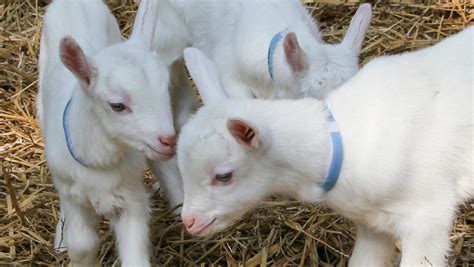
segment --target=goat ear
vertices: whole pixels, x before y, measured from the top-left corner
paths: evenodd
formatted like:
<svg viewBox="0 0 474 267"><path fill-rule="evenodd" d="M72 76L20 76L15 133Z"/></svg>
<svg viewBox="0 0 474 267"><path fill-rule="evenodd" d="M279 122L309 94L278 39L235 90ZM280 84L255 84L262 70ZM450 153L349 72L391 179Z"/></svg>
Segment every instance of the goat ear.
<svg viewBox="0 0 474 267"><path fill-rule="evenodd" d="M247 122L241 119L237 118L230 118L227 122L227 128L230 133L236 140L239 143L250 149L258 150L262 146L262 141L257 129Z"/></svg>
<svg viewBox="0 0 474 267"><path fill-rule="evenodd" d="M290 66L294 72L302 72L308 69L308 61L307 56L304 51L300 46L297 39L295 32L289 32L285 37L283 44L283 46L287 61Z"/></svg>
<svg viewBox="0 0 474 267"><path fill-rule="evenodd" d="M223 88L218 70L214 63L200 50L196 48L189 47L184 50L184 57L186 64L187 68L197 87L204 104L209 104L220 101L227 98Z"/></svg>
<svg viewBox="0 0 474 267"><path fill-rule="evenodd" d="M82 49L76 41L70 36L66 36L61 39L60 44L59 52L61 61L75 76L84 87L91 87L95 80L97 76L97 69L91 61L84 53Z"/></svg>
<svg viewBox="0 0 474 267"><path fill-rule="evenodd" d="M370 24L372 13L372 9L371 4L367 3L360 5L357 11L351 20L348 31L345 36L342 42L342 45L347 48L352 50L356 55L360 54L361 47L367 31Z"/></svg>
<svg viewBox="0 0 474 267"><path fill-rule="evenodd" d="M141 0L135 19L130 40L143 44L147 49L153 49L153 45L155 34L156 26L158 22L158 0Z"/></svg>

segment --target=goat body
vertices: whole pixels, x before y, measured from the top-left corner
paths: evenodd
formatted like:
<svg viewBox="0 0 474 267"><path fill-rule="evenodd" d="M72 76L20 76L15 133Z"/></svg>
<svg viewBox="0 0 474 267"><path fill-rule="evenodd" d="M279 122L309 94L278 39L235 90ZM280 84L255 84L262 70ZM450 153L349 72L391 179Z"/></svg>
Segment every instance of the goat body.
<svg viewBox="0 0 474 267"><path fill-rule="evenodd" d="M40 71L40 86L37 107L42 131L45 141L45 153L55 186L60 195L61 219L56 230L55 247L60 250L67 248L73 265L94 265L99 243L96 227L100 214L112 219L117 238L118 248L122 265L149 266L148 232L149 200L143 185L144 152L150 159L170 159L174 154L174 132L168 87L169 79L168 69L151 50L156 18L154 2L142 1L131 38L122 43L118 23L101 0L85 0L79 1L55 0L48 8L44 18L39 65Z"/></svg>
<svg viewBox="0 0 474 267"><path fill-rule="evenodd" d="M160 21L156 36L165 36L154 42L159 54L168 54L173 59L180 57L184 47L191 45L200 49L216 63L220 71L226 94L231 97L284 98L293 97L297 98L304 95L322 98L331 90L342 84L358 71L358 58L364 37L371 19L371 4L363 4L353 18L343 42L336 45L329 45L323 42L316 23L303 5L297 0L267 1L258 1L240 0L236 1L168 0L161 0L162 7L160 18L167 19L168 23ZM274 74L272 79L267 66L269 45L273 37L278 33L287 30L280 43L276 44L272 57Z"/></svg>
<svg viewBox="0 0 474 267"><path fill-rule="evenodd" d="M474 196L473 157L473 58L472 54L474 27L469 27L462 32L447 38L435 46L399 55L381 57L369 63L347 83L329 94L325 102L314 99L290 100L243 100L227 99L219 82L217 69L199 50L191 48L185 51L186 62L206 105L183 127L178 146L178 161L184 184L184 200L182 219L191 234L207 235L224 229L268 195L283 194L311 203L323 203L355 222L358 230L355 248L350 261L350 266L387 266L394 251L395 240L400 240L402 247L401 266L425 265L444 266L449 248L448 234L458 205ZM344 150L344 160L338 182L332 190L324 192L322 186L331 155L326 106L331 110L341 132Z"/></svg>

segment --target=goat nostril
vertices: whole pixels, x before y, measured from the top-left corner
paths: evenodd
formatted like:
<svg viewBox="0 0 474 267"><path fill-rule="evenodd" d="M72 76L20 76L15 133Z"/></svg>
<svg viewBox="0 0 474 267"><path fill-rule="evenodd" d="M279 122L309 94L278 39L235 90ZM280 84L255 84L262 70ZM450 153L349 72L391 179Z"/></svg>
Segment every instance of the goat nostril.
<svg viewBox="0 0 474 267"><path fill-rule="evenodd" d="M185 223L186 228L191 228L194 224L195 220L194 218L191 220L183 221L184 225Z"/></svg>
<svg viewBox="0 0 474 267"><path fill-rule="evenodd" d="M176 135L169 135L165 136L159 136L159 140L162 145L172 147L176 145L177 138Z"/></svg>

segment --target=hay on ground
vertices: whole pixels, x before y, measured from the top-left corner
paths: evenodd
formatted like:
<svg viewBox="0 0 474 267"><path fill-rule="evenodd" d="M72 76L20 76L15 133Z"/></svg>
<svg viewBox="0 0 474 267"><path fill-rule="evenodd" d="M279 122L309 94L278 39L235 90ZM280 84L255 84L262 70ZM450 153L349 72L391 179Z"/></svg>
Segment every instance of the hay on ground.
<svg viewBox="0 0 474 267"><path fill-rule="evenodd" d="M0 167L0 265L13 263L43 265L67 263L67 255L55 252L52 247L55 226L58 219L58 199L43 154L43 143L36 120L34 106L38 83L37 67L42 18L48 0L0 1L1 22L0 27ZM352 224L331 211L314 205L305 205L296 201L277 199L267 202L227 231L207 239L192 237L185 232L178 216L172 215L161 193L155 193L152 198L153 208L152 224L153 262L160 265L208 265L215 264L233 266L244 265L311 265L324 264L342 266L346 264L354 243L355 230ZM473 1L454 0L450 1L428 1L433 4L406 4L420 1L392 1L388 4L376 4L372 23L361 54L363 63L378 55L399 53L431 45L471 24L474 19ZM323 4L310 0L305 0L312 13L318 18L325 37L329 42L337 42L341 40L359 1L320 1L334 4ZM474 264L474 203L470 202L460 209L450 235L453 246L453 256L449 263L458 266L468 266ZM130 31L138 4L129 0L111 1L107 2L116 15L125 34ZM110 265L118 262L112 233L108 222L104 221L100 226L102 244L98 258L99 263ZM145 183L149 186L153 181L148 175Z"/></svg>

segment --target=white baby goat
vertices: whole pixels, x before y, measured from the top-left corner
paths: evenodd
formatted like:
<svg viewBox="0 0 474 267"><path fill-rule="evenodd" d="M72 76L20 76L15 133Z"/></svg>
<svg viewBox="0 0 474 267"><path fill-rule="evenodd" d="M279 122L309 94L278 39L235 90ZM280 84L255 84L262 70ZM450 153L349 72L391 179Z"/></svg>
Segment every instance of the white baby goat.
<svg viewBox="0 0 474 267"><path fill-rule="evenodd" d="M356 244L350 262L351 266L387 266L394 251L395 240L400 240L402 248L401 266L426 265L445 266L450 243L448 235L458 204L474 196L473 160L473 54L474 26L432 47L400 55L381 57L369 63L351 80L330 94L325 103L315 99L291 100L238 100L226 99L216 68L199 50L192 48L185 50L185 60L206 104L183 128L178 145L178 163L183 177L185 196L181 219L190 233L203 236L215 233L225 228L267 196L279 193L312 203L324 203L355 222L357 226ZM329 162L334 162L333 155L341 155L343 151L344 157L338 180L333 188L326 188ZM339 128L344 150L338 150L333 135L338 133L336 125L330 118L330 110Z"/></svg>
<svg viewBox="0 0 474 267"><path fill-rule="evenodd" d="M161 22L164 27L156 27L161 36L155 43L160 53L177 54L174 58L181 56L183 45L187 44L199 48L215 62L219 68L226 93L231 97L283 98L296 97L303 95L322 98L331 90L342 84L354 75L359 69L358 63L361 46L371 18L371 4L362 4L352 20L347 33L341 44L329 45L323 42L316 22L299 0L265 0L251 1L247 0L225 1L182 0L161 0L163 6L168 7L160 9L160 17L166 17L174 22L172 26ZM169 8L169 3L175 10ZM163 34L167 38L160 38Z"/></svg>
<svg viewBox="0 0 474 267"><path fill-rule="evenodd" d="M94 265L100 238L95 230L100 214L112 219L117 238L118 248L122 265L149 266L148 230L149 201L143 185L142 173L145 163L144 153L151 159L169 159L174 155L176 138L172 120L168 87L169 73L166 67L152 52L151 47L156 25L156 1L143 0L140 6L131 37L128 41L122 42L117 22L101 0L55 0L48 8L44 18L40 57L40 87L37 106L45 142L45 154L60 198L61 218L56 231L55 248L67 247L73 265Z"/></svg>
<svg viewBox="0 0 474 267"><path fill-rule="evenodd" d="M200 1L160 0L160 6L154 47L167 65L182 57L183 49L192 44L203 49L215 59L222 73L224 86L228 95L232 97L298 97L303 95L321 98L354 75L358 70L358 58L364 37L369 25L371 16L371 4L362 4L353 18L343 42L336 45L330 45L323 43L315 22L300 2L295 0L287 1ZM181 177L174 159L167 161L149 161L150 168L160 180L160 184L172 207L182 203L183 193ZM172 88L172 99L177 102L176 107L175 127L177 131L195 110L196 104L190 95L189 85L185 84L186 72L178 69L174 74L175 78L181 71L185 77L178 77L171 80L180 79L179 87ZM282 43L276 42L273 50L272 63L274 75L273 80L268 74L268 50L273 35L288 28L296 34L288 34ZM300 48L296 33L302 43Z"/></svg>

